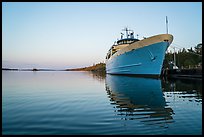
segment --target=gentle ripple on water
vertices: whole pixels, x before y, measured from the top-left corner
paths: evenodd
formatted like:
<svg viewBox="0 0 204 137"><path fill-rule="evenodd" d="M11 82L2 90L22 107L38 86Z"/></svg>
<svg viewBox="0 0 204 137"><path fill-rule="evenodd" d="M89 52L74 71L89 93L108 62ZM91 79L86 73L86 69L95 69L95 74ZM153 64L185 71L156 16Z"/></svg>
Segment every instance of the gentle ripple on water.
<svg viewBox="0 0 204 137"><path fill-rule="evenodd" d="M114 135L117 134L140 134L144 135L165 134L202 134L202 86L201 81L177 81L143 78L112 75L103 75L86 72L58 72L54 71L46 72L34 72L2 71L3 76L2 87L2 124L3 134L23 134L34 135L47 134L51 135L66 134L106 134Z"/></svg>

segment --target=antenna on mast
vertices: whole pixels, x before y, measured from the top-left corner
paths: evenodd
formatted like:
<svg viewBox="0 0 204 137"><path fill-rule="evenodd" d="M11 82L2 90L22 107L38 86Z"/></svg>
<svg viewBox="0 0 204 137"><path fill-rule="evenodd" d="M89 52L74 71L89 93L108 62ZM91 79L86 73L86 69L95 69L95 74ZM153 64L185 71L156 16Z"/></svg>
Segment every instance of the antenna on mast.
<svg viewBox="0 0 204 137"><path fill-rule="evenodd" d="M166 31L168 35L168 20L166 15Z"/></svg>
<svg viewBox="0 0 204 137"><path fill-rule="evenodd" d="M132 32L134 31L127 28L129 27L124 27L126 28L122 29L122 31L126 31L126 34L127 38L131 35L127 32L129 31L133 31Z"/></svg>

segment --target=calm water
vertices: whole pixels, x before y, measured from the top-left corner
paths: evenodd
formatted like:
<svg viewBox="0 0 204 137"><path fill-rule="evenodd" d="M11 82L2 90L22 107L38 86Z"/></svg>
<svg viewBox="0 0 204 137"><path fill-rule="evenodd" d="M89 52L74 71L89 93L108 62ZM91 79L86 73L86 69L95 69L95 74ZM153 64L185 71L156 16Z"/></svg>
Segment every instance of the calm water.
<svg viewBox="0 0 204 137"><path fill-rule="evenodd" d="M192 81L167 81L155 79L111 75L104 76L93 74L89 72L58 72L54 71L48 72L29 72L7 71L2 71L2 128L3 134L60 134L140 134L144 135L151 134L193 134L198 135L202 134L202 82L194 80Z"/></svg>

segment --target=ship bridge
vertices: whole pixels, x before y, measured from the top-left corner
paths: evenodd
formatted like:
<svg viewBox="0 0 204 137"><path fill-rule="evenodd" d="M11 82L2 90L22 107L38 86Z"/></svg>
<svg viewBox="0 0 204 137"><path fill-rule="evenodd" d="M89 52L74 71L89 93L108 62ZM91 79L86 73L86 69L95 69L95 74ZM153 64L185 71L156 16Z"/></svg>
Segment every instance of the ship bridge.
<svg viewBox="0 0 204 137"><path fill-rule="evenodd" d="M134 34L133 30L127 29L129 28L125 28L122 30L126 32L126 38L123 38L124 34L122 32L121 35L121 39L117 41L117 45L126 44L130 44L134 42L139 41L139 39L134 38Z"/></svg>
<svg viewBox="0 0 204 137"><path fill-rule="evenodd" d="M138 39L132 38L123 38L125 39L121 39L117 41L118 46L119 45L124 44L130 44L134 42L139 41Z"/></svg>
<svg viewBox="0 0 204 137"><path fill-rule="evenodd" d="M141 41L137 38L134 38L134 34L133 30L127 29L129 28L125 28L122 30L126 32L126 36L127 37L123 38L124 34L122 33L121 32L121 36L120 40L117 40L109 50L107 54L106 59L108 59L114 54L121 49L129 45L130 44L135 43L133 42Z"/></svg>

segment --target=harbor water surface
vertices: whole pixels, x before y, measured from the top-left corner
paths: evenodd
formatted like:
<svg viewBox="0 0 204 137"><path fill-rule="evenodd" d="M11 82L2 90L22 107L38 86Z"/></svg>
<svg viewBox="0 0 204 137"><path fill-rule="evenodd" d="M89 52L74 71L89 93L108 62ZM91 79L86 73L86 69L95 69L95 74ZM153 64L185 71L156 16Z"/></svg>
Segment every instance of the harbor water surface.
<svg viewBox="0 0 204 137"><path fill-rule="evenodd" d="M21 134L32 135L41 135L46 134L53 135L57 135L61 134L66 135L116 135L155 135L159 134L166 135L202 135L202 80L169 80L145 78L134 77L113 75L102 75L89 72L55 71L39 71L35 72L23 71L2 71L2 135L10 134L15 135Z"/></svg>

